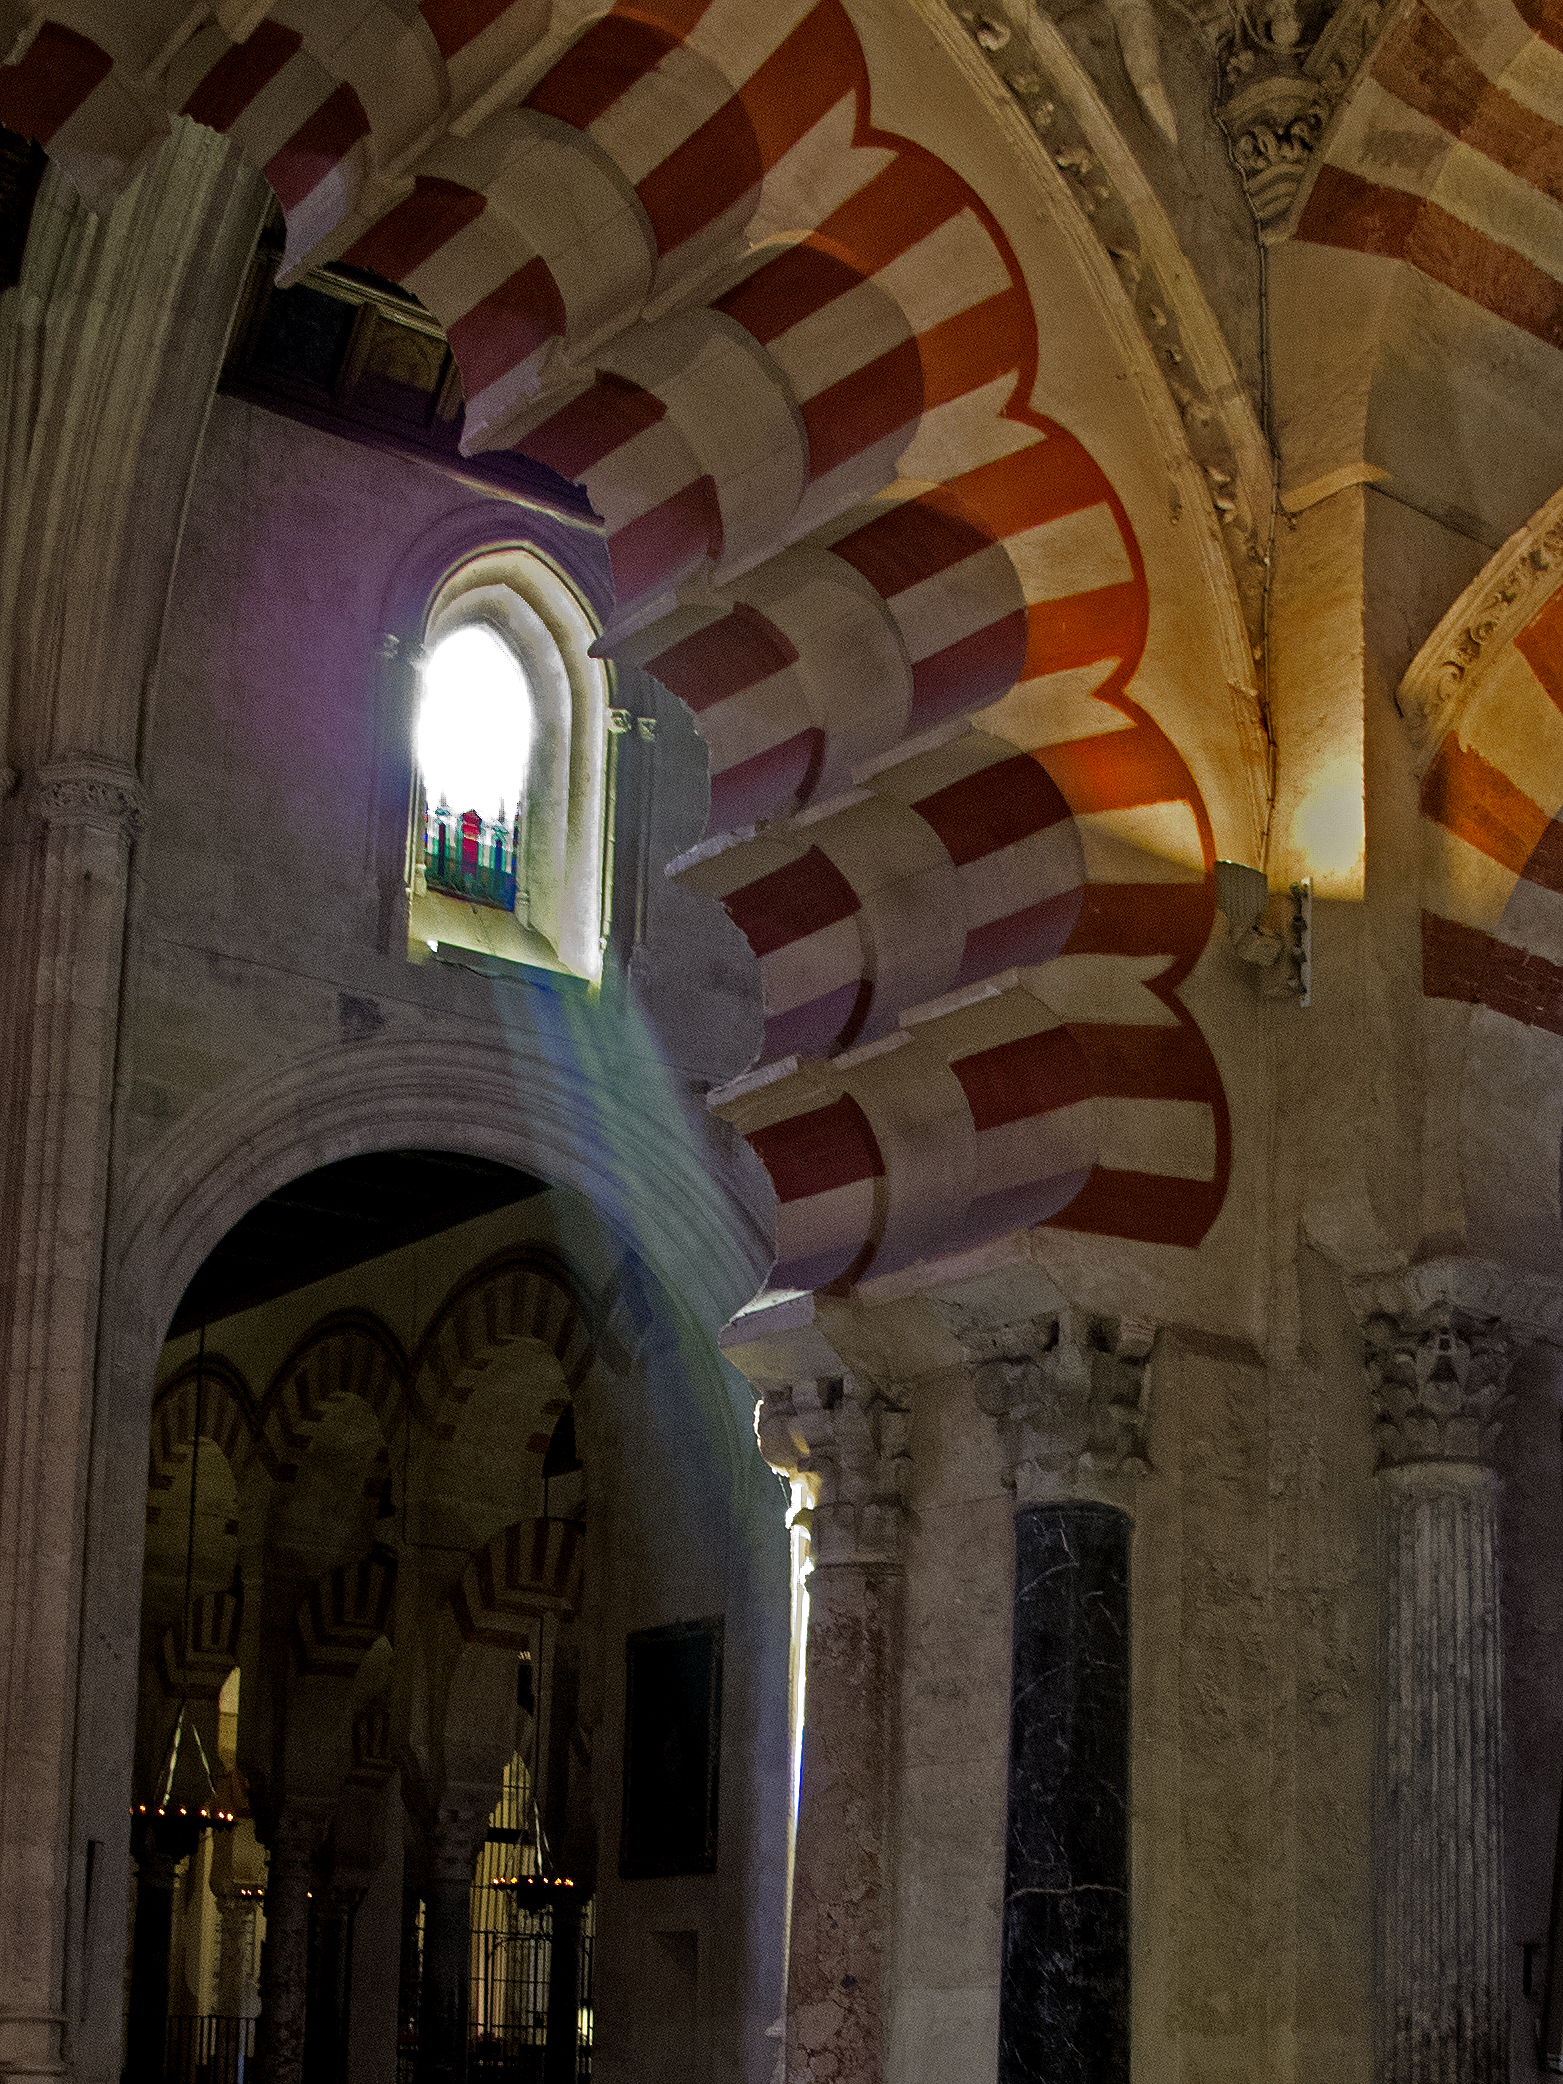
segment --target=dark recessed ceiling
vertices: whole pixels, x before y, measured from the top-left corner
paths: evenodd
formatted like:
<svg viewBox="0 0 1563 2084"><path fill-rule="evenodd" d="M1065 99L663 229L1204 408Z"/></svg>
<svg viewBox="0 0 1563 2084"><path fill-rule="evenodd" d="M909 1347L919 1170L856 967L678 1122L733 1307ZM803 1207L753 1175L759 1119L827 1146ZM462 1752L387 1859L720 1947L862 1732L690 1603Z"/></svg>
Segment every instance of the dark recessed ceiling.
<svg viewBox="0 0 1563 2084"><path fill-rule="evenodd" d="M168 1330L171 1338L278 1297L479 1216L547 1191L547 1183L510 1167L466 1155L400 1149L352 1158L303 1174L251 1209L209 1254L187 1288Z"/></svg>

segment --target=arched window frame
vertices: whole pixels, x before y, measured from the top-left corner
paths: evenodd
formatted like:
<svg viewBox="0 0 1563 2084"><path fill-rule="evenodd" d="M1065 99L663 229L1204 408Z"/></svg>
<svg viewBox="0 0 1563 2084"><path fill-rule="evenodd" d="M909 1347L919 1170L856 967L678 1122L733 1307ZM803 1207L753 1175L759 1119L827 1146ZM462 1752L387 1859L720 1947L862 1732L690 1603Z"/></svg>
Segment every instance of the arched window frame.
<svg viewBox="0 0 1563 2084"><path fill-rule="evenodd" d="M420 659L445 637L474 624L484 627L514 654L524 677L533 711L524 791L518 804L514 912L428 889L423 861L424 784L413 749L406 857L409 959L420 962L474 953L494 961L564 972L598 982L607 932L608 735L613 692L610 667L590 654L600 626L580 591L533 543L516 542L483 547L449 570L430 600L424 622Z"/></svg>

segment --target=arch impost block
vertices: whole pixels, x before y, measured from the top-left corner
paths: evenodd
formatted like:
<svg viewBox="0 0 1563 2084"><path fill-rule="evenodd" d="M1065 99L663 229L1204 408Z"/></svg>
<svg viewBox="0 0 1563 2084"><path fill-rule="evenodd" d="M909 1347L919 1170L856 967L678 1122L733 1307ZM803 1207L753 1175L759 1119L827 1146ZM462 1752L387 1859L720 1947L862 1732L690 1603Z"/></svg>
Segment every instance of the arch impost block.
<svg viewBox="0 0 1563 2084"><path fill-rule="evenodd" d="M997 1421L1004 1458L1006 1486L1014 1490L1016 1505L1098 1497L1119 1479L1136 1479L1152 1473L1146 1446L1150 1392L1150 1361L1158 1327L1137 1320L1099 1318L1069 1310L970 1335L962 1342L977 1406ZM1104 1502L1122 1503L1119 1496L1104 1496Z"/></svg>

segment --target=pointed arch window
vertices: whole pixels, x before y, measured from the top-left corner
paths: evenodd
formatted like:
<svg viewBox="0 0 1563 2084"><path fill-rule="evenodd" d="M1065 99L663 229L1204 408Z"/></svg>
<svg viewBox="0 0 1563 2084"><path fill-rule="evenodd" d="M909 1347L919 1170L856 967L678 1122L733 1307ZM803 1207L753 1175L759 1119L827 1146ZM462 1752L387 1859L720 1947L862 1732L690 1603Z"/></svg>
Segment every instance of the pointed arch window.
<svg viewBox="0 0 1563 2084"><path fill-rule="evenodd" d="M607 920L605 858L607 738L611 691L607 668L590 654L598 628L577 592L547 559L526 545L485 550L450 574L430 605L419 670L413 746L414 777L408 851L409 953L414 960L487 958L598 978Z"/></svg>

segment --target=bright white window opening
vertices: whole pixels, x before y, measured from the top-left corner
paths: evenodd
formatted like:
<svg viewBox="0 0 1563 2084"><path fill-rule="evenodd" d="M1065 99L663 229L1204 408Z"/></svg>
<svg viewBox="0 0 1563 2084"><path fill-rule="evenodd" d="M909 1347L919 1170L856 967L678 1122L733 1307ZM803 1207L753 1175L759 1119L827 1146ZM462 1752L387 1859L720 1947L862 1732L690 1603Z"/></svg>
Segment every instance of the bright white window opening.
<svg viewBox="0 0 1563 2084"><path fill-rule="evenodd" d="M470 961L473 952L499 962L560 970L595 979L600 974L606 910L604 843L607 718L611 692L606 668L589 653L598 629L572 587L537 553L517 546L482 553L451 575L430 607L419 675L414 736L415 772L408 847L409 953L412 960Z"/></svg>
<svg viewBox="0 0 1563 2084"><path fill-rule="evenodd" d="M485 822L502 825L521 808L531 736L530 692L518 660L504 641L482 624L467 624L438 640L425 661L417 730L417 755L426 796L455 815L474 810Z"/></svg>

